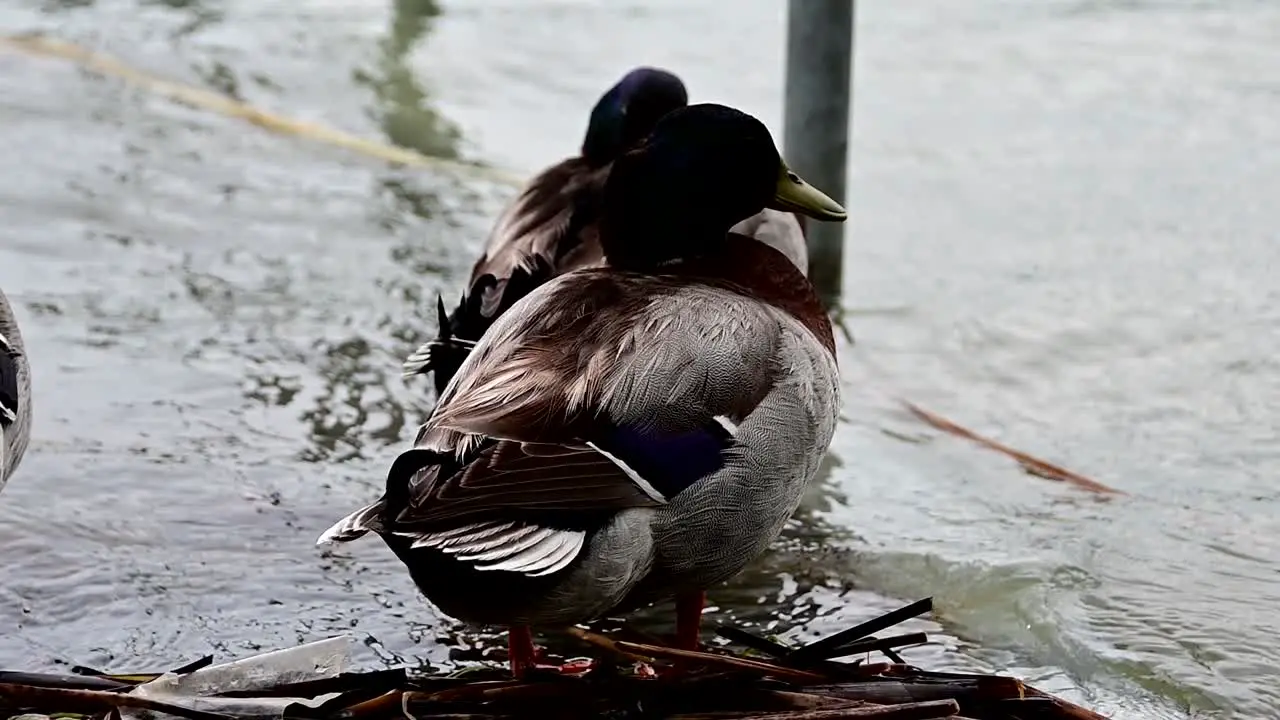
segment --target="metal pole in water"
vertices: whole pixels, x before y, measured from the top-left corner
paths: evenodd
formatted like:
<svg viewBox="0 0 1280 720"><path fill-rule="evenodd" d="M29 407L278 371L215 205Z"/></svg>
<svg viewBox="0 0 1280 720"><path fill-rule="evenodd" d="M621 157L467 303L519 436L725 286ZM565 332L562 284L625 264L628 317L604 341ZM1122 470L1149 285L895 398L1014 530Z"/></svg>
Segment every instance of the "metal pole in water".
<svg viewBox="0 0 1280 720"><path fill-rule="evenodd" d="M855 0L789 0L787 37L784 136L784 154L790 166L809 182L846 207L846 185ZM844 224L803 220L809 255L809 276L824 303L829 308L838 307L842 281Z"/></svg>

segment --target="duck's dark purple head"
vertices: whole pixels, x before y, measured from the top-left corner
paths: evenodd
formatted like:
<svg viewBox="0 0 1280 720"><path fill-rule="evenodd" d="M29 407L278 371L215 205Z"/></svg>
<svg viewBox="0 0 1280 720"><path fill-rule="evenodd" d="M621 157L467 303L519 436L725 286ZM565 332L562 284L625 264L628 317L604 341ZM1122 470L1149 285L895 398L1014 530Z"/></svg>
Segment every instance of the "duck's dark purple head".
<svg viewBox="0 0 1280 720"><path fill-rule="evenodd" d="M654 268L671 260L690 258L716 250L722 245L732 225L768 208L800 213L820 220L844 221L845 209L799 177L782 159L767 128L758 119L730 107L714 104L695 104L666 114L642 142L619 156L612 167L604 189L604 211L601 221L601 243L611 266L638 270Z"/></svg>
<svg viewBox="0 0 1280 720"><path fill-rule="evenodd" d="M630 71L603 95L592 110L581 153L592 165L604 165L648 135L660 118L673 110L685 107L688 103L687 89L678 76L664 70L648 67L640 67Z"/></svg>

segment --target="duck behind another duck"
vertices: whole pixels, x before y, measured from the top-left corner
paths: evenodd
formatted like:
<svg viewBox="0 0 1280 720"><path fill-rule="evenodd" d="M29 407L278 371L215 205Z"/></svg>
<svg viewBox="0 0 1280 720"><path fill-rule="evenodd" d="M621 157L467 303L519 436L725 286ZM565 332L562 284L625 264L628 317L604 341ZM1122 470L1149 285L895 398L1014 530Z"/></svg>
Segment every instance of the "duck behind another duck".
<svg viewBox="0 0 1280 720"><path fill-rule="evenodd" d="M2 490L22 460L28 444L30 428L30 401L31 393L29 369L21 335L11 306L6 296L0 290L0 490Z"/></svg>
<svg viewBox="0 0 1280 720"><path fill-rule="evenodd" d="M816 471L835 430L839 393L832 326L806 277L778 250L728 229L767 206L826 220L844 220L845 210L787 169L762 122L722 105L700 104L667 114L643 144L619 157L603 193L600 241L608 265L575 270L544 283L501 315L468 356L410 448L393 461L382 497L335 523L317 542L348 542L374 531L404 563L419 588L443 613L470 623L508 626L512 669L518 676L534 662L529 626L567 625L677 597L677 637L685 647L696 647L704 589L734 576L775 540Z"/></svg>
<svg viewBox="0 0 1280 720"><path fill-rule="evenodd" d="M439 337L421 346L404 364L405 376L433 372L437 393L441 393L473 345L501 313L540 284L561 273L601 263L603 258L594 229L604 185L615 157L644 137L666 112L688 105L687 88L677 76L660 68L642 67L632 70L600 97L592 110L579 155L565 159L536 175L497 219L480 258L475 262L463 298L450 314L445 311L443 299L438 299Z"/></svg>
<svg viewBox="0 0 1280 720"><path fill-rule="evenodd" d="M656 68L642 67L630 71L603 95L592 110L580 155L565 160L536 175L497 220L482 254L473 267L465 293L453 312L447 312L442 298L438 298L438 337L418 348L404 363L405 377L432 372L437 394L442 392L471 348L498 316L539 285L560 274L582 267L597 266L606 262L599 243L597 226L605 182L615 157L642 140L665 113L688 105L687 87L675 74ZM781 250L802 272L807 272L807 252L801 227L792 212L765 209L735 226L734 231L763 241Z"/></svg>

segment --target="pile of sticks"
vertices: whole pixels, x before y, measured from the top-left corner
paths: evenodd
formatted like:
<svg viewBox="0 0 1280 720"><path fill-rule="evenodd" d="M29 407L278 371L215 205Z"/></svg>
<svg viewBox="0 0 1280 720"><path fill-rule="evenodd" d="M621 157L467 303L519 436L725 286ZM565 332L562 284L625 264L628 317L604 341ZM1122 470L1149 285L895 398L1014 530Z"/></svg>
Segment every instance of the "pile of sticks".
<svg viewBox="0 0 1280 720"><path fill-rule="evenodd" d="M210 695L221 699L217 711L199 708L199 702L172 702L130 692L161 674L118 675L76 667L69 676L0 671L0 719L25 714L117 720L159 714L198 720L384 720L393 718L463 720L579 718L702 720L743 719L792 720L968 718L972 720L1105 720L1103 716L1037 690L1012 677L924 671L905 662L900 649L928 641L924 633L876 635L933 607L927 598L807 645L793 648L736 628L720 627L717 634L746 652L678 650L661 644L619 639L575 627L569 633L599 651L591 670L577 675L533 672L517 681L500 668L479 667L443 675L414 675L403 669L341 674L330 678ZM213 662L209 657L169 673L182 677ZM291 698L323 701L286 701L254 708L254 701ZM228 709L228 698L243 698L245 710ZM871 663L873 652L885 660Z"/></svg>

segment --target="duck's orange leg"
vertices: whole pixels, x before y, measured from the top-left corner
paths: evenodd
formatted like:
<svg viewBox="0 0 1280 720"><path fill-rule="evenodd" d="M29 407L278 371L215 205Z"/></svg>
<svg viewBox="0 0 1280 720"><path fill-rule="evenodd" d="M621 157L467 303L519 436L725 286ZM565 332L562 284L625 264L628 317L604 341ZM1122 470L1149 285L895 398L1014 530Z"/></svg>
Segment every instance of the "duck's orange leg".
<svg viewBox="0 0 1280 720"><path fill-rule="evenodd" d="M700 638L700 625L702 613L705 606L705 592L700 591L677 594L676 599L676 648L690 650L698 650Z"/></svg>
<svg viewBox="0 0 1280 720"><path fill-rule="evenodd" d="M509 662L512 675L520 680L535 665L536 653L530 628L521 624L520 626L509 626L508 631Z"/></svg>
<svg viewBox="0 0 1280 720"><path fill-rule="evenodd" d="M574 660L561 665L551 665L538 662L539 651L534 644L529 625L509 626L508 631L509 663L512 674L516 679L523 679L529 671L534 669L557 672L565 674L577 674L586 672L594 668L594 662L589 659Z"/></svg>

